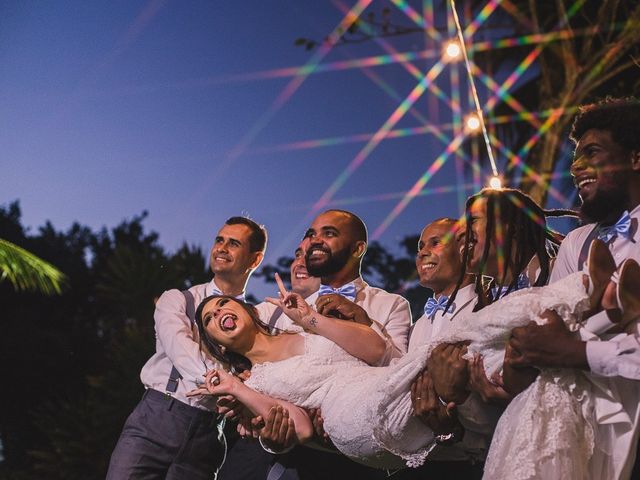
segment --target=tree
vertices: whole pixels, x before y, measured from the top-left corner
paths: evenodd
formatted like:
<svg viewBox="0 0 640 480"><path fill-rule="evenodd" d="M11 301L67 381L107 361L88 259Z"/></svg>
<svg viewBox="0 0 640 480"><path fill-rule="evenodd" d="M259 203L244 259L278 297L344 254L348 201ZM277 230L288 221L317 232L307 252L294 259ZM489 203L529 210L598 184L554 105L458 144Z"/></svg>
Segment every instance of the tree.
<svg viewBox="0 0 640 480"><path fill-rule="evenodd" d="M30 252L10 241L0 237L0 283L7 279L17 291L33 290L47 295L61 294L66 282L66 276L54 266ZM8 219L19 218L20 211L18 202L12 202L6 213ZM14 233L19 232L22 228L18 228Z"/></svg>
<svg viewBox="0 0 640 480"><path fill-rule="evenodd" d="M0 346L0 378L14 390L0 397L0 430L4 459L0 466L0 478L103 479L109 457L125 420L142 394L139 371L154 349L153 320L154 300L167 288L184 288L210 279L203 253L199 248L184 245L171 255L160 245L157 232L146 232L143 223L146 217L144 212L110 229L104 228L96 233L76 223L66 231L58 231L48 222L31 235L21 224L19 203L14 201L8 208L0 207L0 236L60 266L66 273L69 287L56 296L45 296L28 291L18 293L6 282L0 284L2 302Z"/></svg>

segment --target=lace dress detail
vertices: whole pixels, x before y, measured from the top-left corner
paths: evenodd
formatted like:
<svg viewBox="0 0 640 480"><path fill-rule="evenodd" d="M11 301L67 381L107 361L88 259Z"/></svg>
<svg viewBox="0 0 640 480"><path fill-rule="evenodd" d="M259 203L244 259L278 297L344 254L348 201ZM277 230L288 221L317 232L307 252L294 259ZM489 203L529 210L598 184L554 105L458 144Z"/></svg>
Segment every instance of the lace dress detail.
<svg viewBox="0 0 640 480"><path fill-rule="evenodd" d="M403 468L407 462L420 465L426 456L420 452L433 442L432 432L412 414L410 391L411 382L424 367L425 357L420 353L404 356L395 363L386 367L372 367L352 356L329 340L317 335L303 334L305 338L305 353L282 361L254 365L247 385L267 395L291 402L305 408L321 408L324 421L324 428L334 444L341 452L356 461L376 468Z"/></svg>
<svg viewBox="0 0 640 480"><path fill-rule="evenodd" d="M590 383L583 372L568 369L548 369L542 371L534 383L512 400L498 422L485 465L484 479L588 479L588 465L594 449L594 431L595 423ZM454 342L470 339L468 358L479 352L483 355L487 377L502 370L505 347L512 329L534 321L540 325L546 322L540 315L547 309L555 310L572 332L578 329L577 322L589 305L583 282L583 273L575 273L549 286L529 288L515 292L495 303L458 321L447 334L434 341L429 348L443 342Z"/></svg>
<svg viewBox="0 0 640 480"><path fill-rule="evenodd" d="M410 394L411 383L424 367L430 351L440 343L472 339L469 352L483 352L488 375L501 368L505 344L512 328L526 324L532 320L542 323L540 315L547 307L556 310L569 325L575 325L575 319L587 306L582 279L576 274L556 283L552 287L531 288L516 292L474 314L458 319L447 334L433 340L423 349L417 349L394 361L388 367L372 367L352 356L332 342L320 336L305 334L305 353L282 361L254 365L247 385L267 395L291 402L305 408L321 408L326 432L339 450L353 460L378 468L396 468L422 465L433 444L433 433L413 415ZM534 461L542 450L552 460L572 445L575 459L592 451L593 433L589 425L569 432L562 428L567 420L586 418L589 410L585 384L578 375L558 374L544 372L533 385L514 400L503 418L499 423L494 440L501 450L491 449L501 456L506 452L513 463L518 456L518 472L524 472L522 476L514 476L509 463L495 466L496 475L486 478L525 478L538 467ZM529 415L529 420L521 422L520 414ZM570 474L561 478L580 478ZM487 466L495 468L488 460Z"/></svg>
<svg viewBox="0 0 640 480"><path fill-rule="evenodd" d="M589 461L594 451L594 429L593 406L588 382L579 371L550 369L542 371L534 383L511 402L499 420L485 465L484 479L584 479L589 478Z"/></svg>

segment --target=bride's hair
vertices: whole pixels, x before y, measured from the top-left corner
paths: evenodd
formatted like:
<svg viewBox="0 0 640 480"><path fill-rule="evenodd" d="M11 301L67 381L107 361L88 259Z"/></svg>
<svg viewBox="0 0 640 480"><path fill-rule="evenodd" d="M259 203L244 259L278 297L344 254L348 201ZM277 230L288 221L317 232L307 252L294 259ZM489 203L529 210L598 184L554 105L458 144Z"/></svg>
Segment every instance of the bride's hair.
<svg viewBox="0 0 640 480"><path fill-rule="evenodd" d="M214 299L223 298L233 301L241 306L250 317L256 326L265 333L270 334L269 328L259 317L258 311L254 306L236 298L231 296L221 295L211 295L202 300L197 309L195 317L200 337L201 343L210 355L222 362L229 365L233 373L240 373L246 370L250 370L252 366L251 361L244 356L223 347L211 339L204 328L202 314L205 305Z"/></svg>

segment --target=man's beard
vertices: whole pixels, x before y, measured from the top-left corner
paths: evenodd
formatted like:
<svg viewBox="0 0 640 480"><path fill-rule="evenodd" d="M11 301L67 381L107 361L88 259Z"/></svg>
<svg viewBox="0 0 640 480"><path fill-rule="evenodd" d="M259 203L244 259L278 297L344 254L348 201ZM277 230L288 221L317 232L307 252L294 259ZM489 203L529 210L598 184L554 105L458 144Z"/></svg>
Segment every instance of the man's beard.
<svg viewBox="0 0 640 480"><path fill-rule="evenodd" d="M611 220L615 221L622 213L625 209L628 202L628 194L626 189L621 184L620 188L613 189L606 191L600 190L596 190L595 194L592 199L583 202L579 210L580 218L587 223L592 223L601 222L607 220ZM615 214L615 219L610 217Z"/></svg>
<svg viewBox="0 0 640 480"><path fill-rule="evenodd" d="M350 248L347 247L334 253L327 249L316 247L308 250L305 257L306 264L308 273L312 276L317 277L325 277L336 273L343 269L347 263L350 256ZM319 264L313 264L309 259L313 251L321 248L323 252L327 253L327 257L325 261Z"/></svg>

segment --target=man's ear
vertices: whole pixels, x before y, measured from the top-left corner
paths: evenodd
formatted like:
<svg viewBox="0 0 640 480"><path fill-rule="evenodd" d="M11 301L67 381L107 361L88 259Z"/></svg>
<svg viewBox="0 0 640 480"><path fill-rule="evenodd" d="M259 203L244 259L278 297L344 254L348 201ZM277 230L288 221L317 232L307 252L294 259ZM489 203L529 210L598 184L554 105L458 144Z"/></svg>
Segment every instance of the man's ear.
<svg viewBox="0 0 640 480"><path fill-rule="evenodd" d="M261 263L264 257L264 252L256 252L253 254L254 258L250 266L250 270L255 270Z"/></svg>
<svg viewBox="0 0 640 480"><path fill-rule="evenodd" d="M636 172L640 172L640 150L636 151L637 150L632 150L631 153L631 166L632 170Z"/></svg>
<svg viewBox="0 0 640 480"><path fill-rule="evenodd" d="M361 258L365 253L367 249L367 243L363 241L360 241L356 242L354 250L352 255L357 258Z"/></svg>

